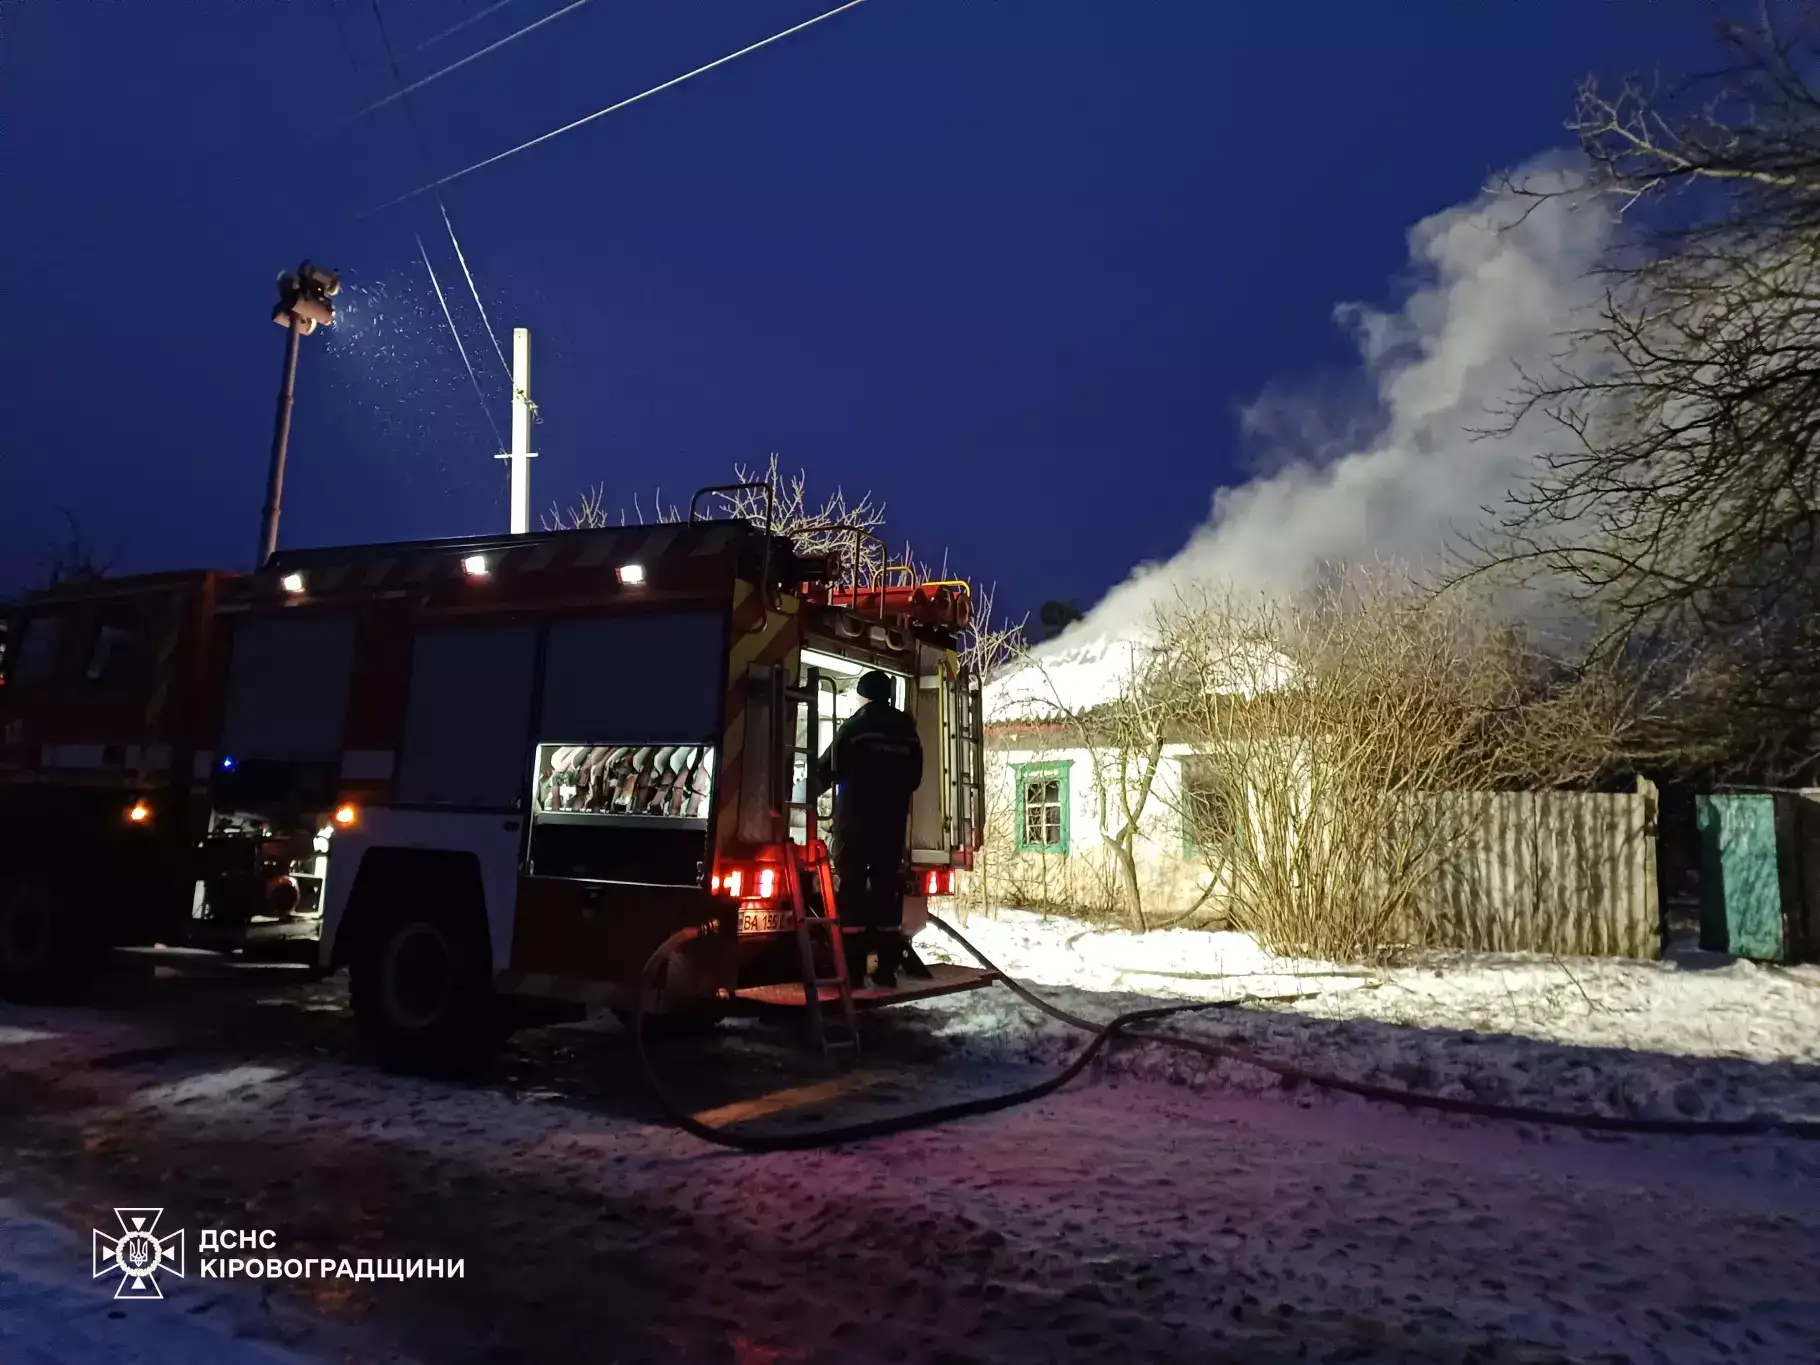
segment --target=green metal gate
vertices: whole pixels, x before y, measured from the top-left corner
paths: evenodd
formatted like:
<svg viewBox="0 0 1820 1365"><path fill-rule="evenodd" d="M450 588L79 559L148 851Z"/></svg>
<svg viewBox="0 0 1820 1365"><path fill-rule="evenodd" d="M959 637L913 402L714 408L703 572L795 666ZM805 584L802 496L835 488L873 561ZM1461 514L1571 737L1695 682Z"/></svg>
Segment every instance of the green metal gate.
<svg viewBox="0 0 1820 1365"><path fill-rule="evenodd" d="M1701 948L1752 959L1778 962L1795 960L1802 952L1804 908L1797 806L1801 798L1792 793L1755 793L1706 794L1695 797L1701 856Z"/></svg>

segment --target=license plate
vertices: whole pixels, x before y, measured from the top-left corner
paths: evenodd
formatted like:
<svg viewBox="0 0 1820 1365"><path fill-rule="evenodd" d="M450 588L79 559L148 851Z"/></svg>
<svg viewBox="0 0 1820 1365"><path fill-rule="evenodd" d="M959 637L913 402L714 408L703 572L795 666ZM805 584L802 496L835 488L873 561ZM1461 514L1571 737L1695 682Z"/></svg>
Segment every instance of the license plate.
<svg viewBox="0 0 1820 1365"><path fill-rule="evenodd" d="M785 932L792 927L791 912L784 910L741 909L739 919L738 931L740 935L758 935Z"/></svg>

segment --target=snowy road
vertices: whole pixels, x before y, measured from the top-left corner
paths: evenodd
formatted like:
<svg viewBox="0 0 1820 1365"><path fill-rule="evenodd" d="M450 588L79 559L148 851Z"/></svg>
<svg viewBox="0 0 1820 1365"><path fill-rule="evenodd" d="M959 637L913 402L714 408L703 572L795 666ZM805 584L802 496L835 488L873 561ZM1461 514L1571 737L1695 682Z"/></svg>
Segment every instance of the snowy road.
<svg viewBox="0 0 1820 1365"><path fill-rule="evenodd" d="M453 1087L381 1076L354 1055L336 987L180 981L91 1010L0 1009L0 1196L77 1232L69 1283L55 1284L56 1241L0 1211L0 1357L45 1365L111 1360L268 1360L271 1340L313 1360L466 1362L623 1361L712 1362L1029 1361L1813 1362L1820 1354L1820 1148L1784 1141L1599 1140L1410 1115L1292 1093L1238 1094L1101 1075L1034 1107L851 1149L753 1158L708 1149L658 1124L635 1090L622 1040L610 1030L546 1030L526 1037L488 1083ZM133 1334L140 1354L108 1354L72 1337L49 1339L74 1302L105 1318L105 1291L87 1284L87 1228L124 1205L164 1205L183 1226L273 1228L284 1256L461 1256L462 1281L287 1283L273 1313L255 1286L203 1298L193 1276L169 1302L125 1305L132 1322L193 1311L262 1354L157 1356L151 1332ZM707 1048L667 1053L667 1066L693 1066L700 1104L773 1122L810 1121L816 1108L868 1114L1021 1078L951 1065L908 1024L878 1030L873 1063L830 1095L790 1053L739 1031Z"/></svg>

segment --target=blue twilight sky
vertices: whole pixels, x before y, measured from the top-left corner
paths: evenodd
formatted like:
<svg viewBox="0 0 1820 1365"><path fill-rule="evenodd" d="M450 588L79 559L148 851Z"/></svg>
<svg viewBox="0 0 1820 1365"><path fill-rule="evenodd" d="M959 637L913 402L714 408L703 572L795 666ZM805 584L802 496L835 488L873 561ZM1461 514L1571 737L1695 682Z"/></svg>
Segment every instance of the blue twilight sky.
<svg viewBox="0 0 1820 1365"><path fill-rule="evenodd" d="M1248 464L1236 414L1266 385L1350 367L1354 352L1331 315L1340 300L1396 300L1411 224L1472 194L1488 173L1560 143L1574 81L1585 72L1698 64L1713 14L1698 0L871 0L800 35L447 187L446 203L496 330L534 329L538 504L604 482L613 501L679 496L767 456L888 502L893 530L1030 607L1050 597L1096 598L1138 560L1172 553ZM371 0L0 0L0 590L32 579L70 509L99 553L121 569L247 564L254 548L283 336L267 319L276 273L307 255L344 269L344 325L305 342L282 539L293 546L504 530L504 464L416 253L422 234L499 428L507 428L507 390L432 197L362 218L370 206L817 13L834 0L595 0L412 96L369 117L348 115L395 89ZM377 0L408 80L427 74L567 2L514 0L421 52L409 51L491 0Z"/></svg>

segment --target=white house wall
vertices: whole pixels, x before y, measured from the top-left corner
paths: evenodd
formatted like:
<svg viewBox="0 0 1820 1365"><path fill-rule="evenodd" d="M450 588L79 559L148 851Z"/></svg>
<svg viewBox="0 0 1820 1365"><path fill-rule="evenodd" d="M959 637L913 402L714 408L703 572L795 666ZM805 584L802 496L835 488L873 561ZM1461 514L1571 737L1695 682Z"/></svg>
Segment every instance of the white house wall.
<svg viewBox="0 0 1820 1365"><path fill-rule="evenodd" d="M1109 892L1120 872L1108 835L1119 830L1122 820L1116 789L1106 791L1105 824L1101 812L1101 788L1091 752L1083 748L987 750L985 774L990 833L987 855L1006 888L1042 889L1040 900L1051 905L1113 910L1117 899ZM1179 759L1193 752L1186 744L1165 747L1152 789L1139 820L1139 831L1133 847L1146 914L1182 913L1203 901L1212 878L1204 863L1185 857L1182 824L1179 812ZM1017 769L1026 764L1068 764L1069 843L1066 853L1014 852L1018 800Z"/></svg>
<svg viewBox="0 0 1820 1365"><path fill-rule="evenodd" d="M1442 855L1432 877L1420 888L1410 921L1398 925L1400 939L1439 948L1649 957L1659 954L1654 796L1646 793L1519 792L1409 796L1409 815L1427 819L1440 810L1468 820L1471 835ZM1072 748L988 749L986 759L988 842L971 890L987 900L1127 914L1108 832L1117 828L1116 798L1109 796L1108 822L1101 823L1100 794L1090 751ZM1184 744L1165 747L1134 848L1147 923L1201 907L1217 913L1224 898L1207 865L1186 850L1179 813L1179 759L1194 751ZM1014 852L1018 767L1022 764L1069 764L1069 847L1065 853ZM1254 833L1259 832L1255 793L1250 804Z"/></svg>

